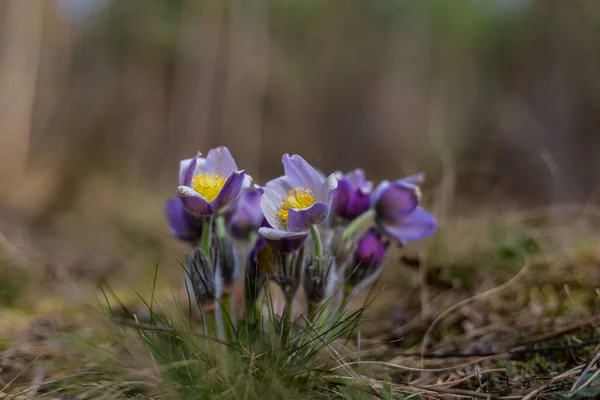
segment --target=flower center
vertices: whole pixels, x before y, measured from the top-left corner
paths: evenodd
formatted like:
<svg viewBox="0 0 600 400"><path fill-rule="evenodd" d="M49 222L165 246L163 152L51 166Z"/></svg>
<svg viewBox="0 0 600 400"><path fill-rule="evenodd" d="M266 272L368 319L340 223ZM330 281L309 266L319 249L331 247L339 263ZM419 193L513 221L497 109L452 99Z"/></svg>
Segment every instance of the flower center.
<svg viewBox="0 0 600 400"><path fill-rule="evenodd" d="M288 215L289 209L301 209L309 207L317 202L313 194L311 189L307 189L300 187L296 187L298 188L290 190L288 194L280 203L279 210L277 214L286 225L288 220Z"/></svg>
<svg viewBox="0 0 600 400"><path fill-rule="evenodd" d="M200 174L194 177L192 181L191 186L194 190L200 194L209 202L213 201L217 197L226 181L226 179L216 174L212 173L203 173L205 174Z"/></svg>

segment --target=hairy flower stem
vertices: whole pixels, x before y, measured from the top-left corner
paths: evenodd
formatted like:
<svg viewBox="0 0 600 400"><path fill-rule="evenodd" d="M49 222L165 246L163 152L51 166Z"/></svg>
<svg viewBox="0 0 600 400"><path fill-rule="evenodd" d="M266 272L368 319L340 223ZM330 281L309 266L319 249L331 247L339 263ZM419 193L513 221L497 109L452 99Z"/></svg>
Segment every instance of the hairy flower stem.
<svg viewBox="0 0 600 400"><path fill-rule="evenodd" d="M315 256L317 259L321 258L322 254L322 244L320 236L318 229L314 224L311 228L311 233L314 245L314 250Z"/></svg>
<svg viewBox="0 0 600 400"><path fill-rule="evenodd" d="M336 314L336 322L342 320L347 313L352 297L353 297L351 292L346 292L348 291L344 290L342 296L342 300Z"/></svg>
<svg viewBox="0 0 600 400"><path fill-rule="evenodd" d="M293 299L294 297L292 293L285 293L285 306L281 322L282 326L281 327L281 342L283 347L285 348L288 342L292 324L292 317Z"/></svg>
<svg viewBox="0 0 600 400"><path fill-rule="evenodd" d="M233 315L231 309L231 297L229 293L224 293L219 300L217 307L219 315L217 329L218 327L218 335L219 339L224 340L226 339L230 343L233 339L234 333L232 323L233 319Z"/></svg>
<svg viewBox="0 0 600 400"><path fill-rule="evenodd" d="M342 239L347 239L359 229L366 223L373 219L375 214L375 210L368 210L362 214L352 221L344 231L342 235Z"/></svg>
<svg viewBox="0 0 600 400"><path fill-rule="evenodd" d="M215 222L216 228L216 233L218 238L222 238L225 237L226 232L225 225L225 220L223 216L222 215L218 215Z"/></svg>
<svg viewBox="0 0 600 400"><path fill-rule="evenodd" d="M219 339L224 340L224 339L231 340L233 337L232 326L233 316L231 306L231 298L229 293L223 293L220 297L217 303L217 311L220 317L217 319L218 325L217 324L218 329ZM217 215L215 219L216 236L220 239L224 238L226 234L224 215Z"/></svg>
<svg viewBox="0 0 600 400"><path fill-rule="evenodd" d="M212 230L212 216L207 216L209 217L205 217L204 224L204 226L202 238L202 248L204 253L206 257L210 257L210 250Z"/></svg>
<svg viewBox="0 0 600 400"><path fill-rule="evenodd" d="M217 330L217 322L215 310L211 310L209 311L203 311L202 313L202 317L204 325L204 332L206 336L214 336Z"/></svg>

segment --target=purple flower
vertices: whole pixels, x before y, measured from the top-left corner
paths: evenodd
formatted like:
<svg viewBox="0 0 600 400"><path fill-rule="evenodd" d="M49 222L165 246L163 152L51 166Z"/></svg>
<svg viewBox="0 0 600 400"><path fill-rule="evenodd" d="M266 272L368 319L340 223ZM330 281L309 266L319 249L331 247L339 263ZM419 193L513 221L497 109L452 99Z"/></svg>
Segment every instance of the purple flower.
<svg viewBox="0 0 600 400"><path fill-rule="evenodd" d="M326 178L316 170L300 156L284 154L282 158L285 175L268 182L264 188L264 193L260 200L260 204L266 219L271 227L260 227L259 232L266 240L275 241L286 239L299 239L305 237L313 225L320 224L328 217L332 199L332 192L337 186L337 180L333 174Z"/></svg>
<svg viewBox="0 0 600 400"><path fill-rule="evenodd" d="M197 216L208 216L225 211L235 204L242 189L251 186L251 177L245 174L244 170L239 170L227 147L218 147L209 151L207 157L203 159L199 154L191 159L182 160L180 164L180 178L179 195L186 210L190 213Z"/></svg>
<svg viewBox="0 0 600 400"><path fill-rule="evenodd" d="M364 171L361 169L356 169L344 175L338 174L338 187L334 190L332 208L335 214L343 218L349 219L353 219L368 210L370 205L370 194L373 186L372 182L366 180Z"/></svg>
<svg viewBox="0 0 600 400"><path fill-rule="evenodd" d="M203 225L202 219L192 215L185 210L179 197L172 197L165 203L165 214L173 235L179 239L191 242L196 242L201 238Z"/></svg>
<svg viewBox="0 0 600 400"><path fill-rule="evenodd" d="M376 213L376 220L378 225L384 233L402 243L419 240L434 234L437 228L437 223L434 217L419 206L421 192L417 184L423 181L424 175L418 174L392 182L382 181L371 196L371 205Z"/></svg>
<svg viewBox="0 0 600 400"><path fill-rule="evenodd" d="M243 190L235 206L226 213L227 221L227 228L229 233L234 237L240 239L248 239L250 233L255 232L261 227L264 217L260 204L260 200L263 190L258 188L248 188Z"/></svg>
<svg viewBox="0 0 600 400"><path fill-rule="evenodd" d="M383 239L381 234L377 229L372 227L359 240L353 255L353 262L351 262L346 271L346 283L351 291L355 287L357 292L377 278L383 267L383 261L390 243Z"/></svg>

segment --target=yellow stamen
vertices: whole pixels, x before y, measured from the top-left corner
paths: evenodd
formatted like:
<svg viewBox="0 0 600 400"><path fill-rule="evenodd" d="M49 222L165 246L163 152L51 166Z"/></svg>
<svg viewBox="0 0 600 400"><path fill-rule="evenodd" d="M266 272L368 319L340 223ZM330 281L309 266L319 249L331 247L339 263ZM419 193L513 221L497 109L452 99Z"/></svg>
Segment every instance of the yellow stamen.
<svg viewBox="0 0 600 400"><path fill-rule="evenodd" d="M287 196L281 201L277 215L286 225L288 220L288 213L289 209L301 209L309 207L317 202L313 194L311 189L307 189L300 187L296 187L298 188L290 190Z"/></svg>
<svg viewBox="0 0 600 400"><path fill-rule="evenodd" d="M209 202L213 201L217 197L226 181L226 179L216 174L205 173L195 176L192 181L191 186L194 190L200 194Z"/></svg>

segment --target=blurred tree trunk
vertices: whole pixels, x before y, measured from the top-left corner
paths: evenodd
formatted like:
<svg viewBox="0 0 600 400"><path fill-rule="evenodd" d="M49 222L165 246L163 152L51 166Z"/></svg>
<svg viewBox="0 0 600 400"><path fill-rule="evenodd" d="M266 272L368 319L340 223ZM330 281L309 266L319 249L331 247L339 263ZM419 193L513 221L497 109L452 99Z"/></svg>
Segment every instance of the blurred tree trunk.
<svg viewBox="0 0 600 400"><path fill-rule="evenodd" d="M0 118L2 125L0 132L0 171L9 171L12 176L23 171L27 158L31 130L32 116L41 51L42 33L46 0L3 0L4 13L0 27L0 52L1 56L0 61Z"/></svg>

